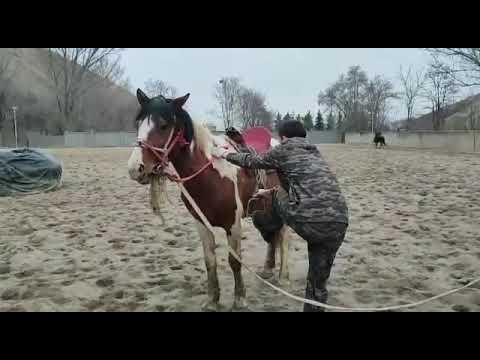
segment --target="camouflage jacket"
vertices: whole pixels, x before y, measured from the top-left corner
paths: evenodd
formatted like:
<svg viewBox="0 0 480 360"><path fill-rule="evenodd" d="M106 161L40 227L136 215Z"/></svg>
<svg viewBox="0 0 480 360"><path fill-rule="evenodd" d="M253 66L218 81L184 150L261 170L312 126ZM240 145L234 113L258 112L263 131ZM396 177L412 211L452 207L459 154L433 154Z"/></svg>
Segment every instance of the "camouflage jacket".
<svg viewBox="0 0 480 360"><path fill-rule="evenodd" d="M287 224L293 222L336 222L348 224L348 209L345 198L342 194L336 178L323 158L316 146L312 145L304 138L291 138L262 155L243 153L229 153L225 159L234 164L245 168L256 169L276 169L283 188L287 191L288 197L278 197L278 205Z"/></svg>

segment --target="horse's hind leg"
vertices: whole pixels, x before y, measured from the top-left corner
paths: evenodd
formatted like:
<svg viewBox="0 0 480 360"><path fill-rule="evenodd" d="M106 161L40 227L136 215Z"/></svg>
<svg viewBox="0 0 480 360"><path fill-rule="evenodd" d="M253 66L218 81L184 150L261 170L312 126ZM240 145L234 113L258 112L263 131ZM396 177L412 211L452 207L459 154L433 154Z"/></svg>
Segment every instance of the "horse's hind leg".
<svg viewBox="0 0 480 360"><path fill-rule="evenodd" d="M219 281L218 283L217 268L215 250L215 243L214 234L209 230L201 223L197 221L197 229L201 239L204 252L204 255L207 272L208 284L208 300L203 306L204 309L208 311L217 311L220 296Z"/></svg>
<svg viewBox="0 0 480 360"><path fill-rule="evenodd" d="M252 220L255 227L260 233L262 237L267 244L267 250L263 269L258 275L265 279L271 278L274 274L275 264L275 259L277 243L278 237L277 239L276 233L273 229L269 228L269 224L270 218L263 214L257 213L252 216Z"/></svg>
<svg viewBox="0 0 480 360"><path fill-rule="evenodd" d="M229 253L228 260L234 276L235 287L234 290L234 296L233 309L241 309L246 308L246 291L241 271L241 263L239 262ZM241 259L241 224L235 224L230 231L230 234L227 233L228 242L230 246Z"/></svg>
<svg viewBox="0 0 480 360"><path fill-rule="evenodd" d="M288 264L289 244L289 235L287 230L287 226L284 225L278 232L276 236L278 238L277 243L279 243L281 260L280 266L279 279L280 283L287 285L289 282L289 268Z"/></svg>
<svg viewBox="0 0 480 360"><path fill-rule="evenodd" d="M276 245L276 238L269 243L267 245L267 250L263 271L259 274L262 278L267 279L273 276L274 274L275 265Z"/></svg>

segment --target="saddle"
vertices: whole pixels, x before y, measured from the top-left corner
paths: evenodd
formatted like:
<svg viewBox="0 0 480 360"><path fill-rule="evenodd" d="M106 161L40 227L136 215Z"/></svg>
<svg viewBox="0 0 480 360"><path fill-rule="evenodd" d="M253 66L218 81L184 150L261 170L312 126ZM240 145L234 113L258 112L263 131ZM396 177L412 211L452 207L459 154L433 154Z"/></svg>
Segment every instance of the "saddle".
<svg viewBox="0 0 480 360"><path fill-rule="evenodd" d="M270 189L261 189L256 192L249 201L247 205L247 212L246 216L248 217L253 216L258 213L266 214L272 212L273 208L273 201L275 194L278 192L279 188L278 186Z"/></svg>
<svg viewBox="0 0 480 360"><path fill-rule="evenodd" d="M276 197L279 187L275 187L267 190L259 190L249 201L247 207L247 212L246 216L251 218L255 227L261 232L263 238L267 243L271 243L275 238L275 234L282 228L284 224L281 218L274 211L273 207L274 197Z"/></svg>
<svg viewBox="0 0 480 360"><path fill-rule="evenodd" d="M245 149L252 150L252 149L257 153L263 154L271 149L271 142L272 136L269 130L263 127L256 127L248 129L240 133L237 129L233 127L228 127L225 132L228 137L240 147Z"/></svg>

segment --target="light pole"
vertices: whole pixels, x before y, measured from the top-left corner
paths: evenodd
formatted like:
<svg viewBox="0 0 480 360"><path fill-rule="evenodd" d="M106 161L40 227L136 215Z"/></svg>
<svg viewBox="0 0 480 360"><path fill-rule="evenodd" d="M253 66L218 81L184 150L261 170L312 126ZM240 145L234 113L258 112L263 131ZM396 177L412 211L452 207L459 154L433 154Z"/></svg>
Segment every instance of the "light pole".
<svg viewBox="0 0 480 360"><path fill-rule="evenodd" d="M227 103L226 94L226 85L224 80L223 78L219 80L219 84L223 85L222 86L222 92L223 98L221 101L222 113L224 124L224 128L225 128L229 126L229 119L227 111L227 106L226 101Z"/></svg>
<svg viewBox="0 0 480 360"><path fill-rule="evenodd" d="M17 108L16 106L12 106L13 115L14 127L15 143L15 147L18 148L18 143L17 130L16 113Z"/></svg>

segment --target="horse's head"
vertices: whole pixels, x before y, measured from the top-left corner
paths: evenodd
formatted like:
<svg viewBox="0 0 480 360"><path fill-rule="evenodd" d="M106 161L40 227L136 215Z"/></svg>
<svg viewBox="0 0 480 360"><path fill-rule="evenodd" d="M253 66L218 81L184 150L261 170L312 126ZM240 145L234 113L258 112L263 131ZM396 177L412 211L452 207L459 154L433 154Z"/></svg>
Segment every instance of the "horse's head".
<svg viewBox="0 0 480 360"><path fill-rule="evenodd" d="M140 105L140 109L136 118L137 130L137 143L130 157L128 164L129 174L131 178L143 184L147 184L151 175L156 171L160 169L181 152L185 149L186 145L192 141L193 135L193 125L190 117L183 107L190 94L174 99L168 99L160 95L150 99L142 90L137 89L137 98Z"/></svg>

